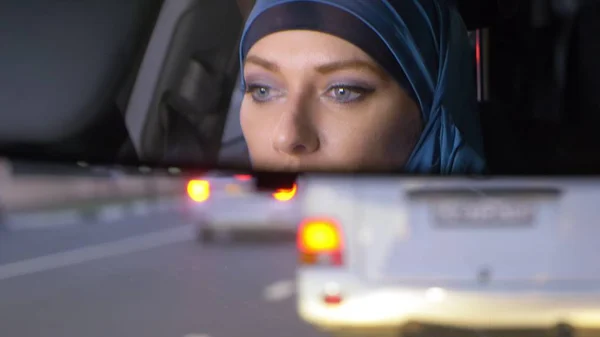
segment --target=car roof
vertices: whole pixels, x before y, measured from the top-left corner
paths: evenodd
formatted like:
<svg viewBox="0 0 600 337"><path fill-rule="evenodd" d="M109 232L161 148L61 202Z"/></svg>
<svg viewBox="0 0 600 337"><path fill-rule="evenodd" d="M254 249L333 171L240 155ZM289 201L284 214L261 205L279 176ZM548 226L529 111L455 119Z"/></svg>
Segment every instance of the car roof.
<svg viewBox="0 0 600 337"><path fill-rule="evenodd" d="M163 0L98 1L94 0L62 1L58 0L5 0L0 3L0 33L0 43L3 47L0 71L3 75L0 79L0 104L7 113L0 114L0 141L23 142L51 142L64 139L80 132L108 111L117 109L117 99L119 92L126 89L126 79L134 67L139 50L143 48L143 38L151 29ZM39 118L44 118L44 123L35 123Z"/></svg>

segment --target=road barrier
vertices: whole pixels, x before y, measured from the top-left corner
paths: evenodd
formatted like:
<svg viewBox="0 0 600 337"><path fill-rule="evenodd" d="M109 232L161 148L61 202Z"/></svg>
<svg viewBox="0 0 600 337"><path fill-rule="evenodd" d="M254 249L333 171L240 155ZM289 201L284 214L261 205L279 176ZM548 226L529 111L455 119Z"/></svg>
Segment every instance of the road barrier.
<svg viewBox="0 0 600 337"><path fill-rule="evenodd" d="M92 205L96 203L112 203L122 201L141 199L153 199L165 197L185 195L185 180L178 177L146 175L142 176L126 175L95 177L80 176L30 175L15 175L10 172L10 166L5 163L0 162L0 204L5 212L17 212L42 209L61 208L73 205Z"/></svg>

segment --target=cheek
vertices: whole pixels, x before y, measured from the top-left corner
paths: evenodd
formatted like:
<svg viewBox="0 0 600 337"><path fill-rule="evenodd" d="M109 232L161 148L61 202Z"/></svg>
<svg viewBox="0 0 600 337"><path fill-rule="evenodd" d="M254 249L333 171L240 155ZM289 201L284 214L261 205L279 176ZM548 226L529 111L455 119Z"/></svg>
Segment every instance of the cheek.
<svg viewBox="0 0 600 337"><path fill-rule="evenodd" d="M322 119L320 123L322 160L329 166L338 167L342 169L357 170L373 167L378 168L390 166L386 162L386 154L384 150L384 140L381 136L381 126L375 121L363 112L356 113L352 111L339 116Z"/></svg>
<svg viewBox="0 0 600 337"><path fill-rule="evenodd" d="M271 121L268 117L268 114L260 114L260 107L255 106L244 97L240 110L240 123L243 135L247 144L250 154L252 158L262 157L269 153L271 148L270 133L266 131L271 129Z"/></svg>
<svg viewBox="0 0 600 337"><path fill-rule="evenodd" d="M334 157L336 162L344 163L350 168L386 168L394 163L397 153L388 150L391 148L388 143L395 140L386 135L386 131L378 125L361 122L350 128L351 132L338 133L331 141L331 156Z"/></svg>
<svg viewBox="0 0 600 337"><path fill-rule="evenodd" d="M240 107L240 113L239 115L241 128L245 138L252 138L251 135L254 130L254 122L252 118L253 112L249 104L248 103L247 98L244 98Z"/></svg>
<svg viewBox="0 0 600 337"><path fill-rule="evenodd" d="M391 111L387 114L385 114L387 118L382 119L383 123L378 126L377 136L372 137L371 141L378 144L377 149L378 153L389 166L398 167L404 166L412 152L421 132L420 127L420 115L410 107L402 106Z"/></svg>
<svg viewBox="0 0 600 337"><path fill-rule="evenodd" d="M346 114L345 118L330 124L331 128L326 135L328 142L328 153L330 157L335 157L337 162L342 162L353 168L378 169L386 169L403 166L411 153L420 133L420 115L416 106L410 100L398 99L398 92L385 98L373 100L371 104L367 104L350 113Z"/></svg>
<svg viewBox="0 0 600 337"><path fill-rule="evenodd" d="M395 166L404 166L409 157L413 151L416 144L421 134L422 129L420 112L417 106L410 101L405 102L401 102L386 121L385 125L381 128L381 134L382 152L394 162L391 163Z"/></svg>
<svg viewBox="0 0 600 337"><path fill-rule="evenodd" d="M353 166L361 160L362 153L369 152L364 149L367 145L365 144L364 139L361 135L364 131L364 126L352 120L335 120L328 123L322 123L320 128L321 136L321 149L325 156L335 162L346 164Z"/></svg>

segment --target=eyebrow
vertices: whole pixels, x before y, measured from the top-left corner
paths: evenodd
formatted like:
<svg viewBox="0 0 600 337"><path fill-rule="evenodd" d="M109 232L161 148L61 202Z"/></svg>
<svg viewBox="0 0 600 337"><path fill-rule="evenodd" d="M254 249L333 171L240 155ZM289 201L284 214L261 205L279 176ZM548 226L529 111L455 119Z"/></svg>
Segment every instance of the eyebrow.
<svg viewBox="0 0 600 337"><path fill-rule="evenodd" d="M245 63L251 63L253 64L261 67L272 72L276 72L276 73L280 72L280 66L275 63L265 59L252 55L250 55L246 57Z"/></svg>
<svg viewBox="0 0 600 337"><path fill-rule="evenodd" d="M320 65L315 68L318 73L327 74L342 70L351 69L358 70L365 69L374 73L386 81L389 77L386 72L376 65L375 65L370 62L357 59L350 59L346 60L337 61ZM246 63L251 63L261 67L272 72L279 73L281 69L279 65L274 62L265 59L254 55L249 55L246 59Z"/></svg>

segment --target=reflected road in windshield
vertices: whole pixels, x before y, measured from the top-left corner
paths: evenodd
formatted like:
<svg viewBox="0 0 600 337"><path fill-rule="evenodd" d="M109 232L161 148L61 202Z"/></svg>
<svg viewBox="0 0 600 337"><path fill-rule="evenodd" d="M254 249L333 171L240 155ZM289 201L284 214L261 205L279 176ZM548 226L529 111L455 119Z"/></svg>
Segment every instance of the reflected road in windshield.
<svg viewBox="0 0 600 337"><path fill-rule="evenodd" d="M235 336L291 336L316 337L325 335L301 322L296 313L293 291L295 260L294 244L289 242L254 245L220 245L202 246L195 241L192 230L174 210L157 215L132 217L107 223L86 224L78 223L61 226L30 226L14 227L0 232L0 323L2 335L37 337L93 337L116 336L170 337L197 336L226 337Z"/></svg>

